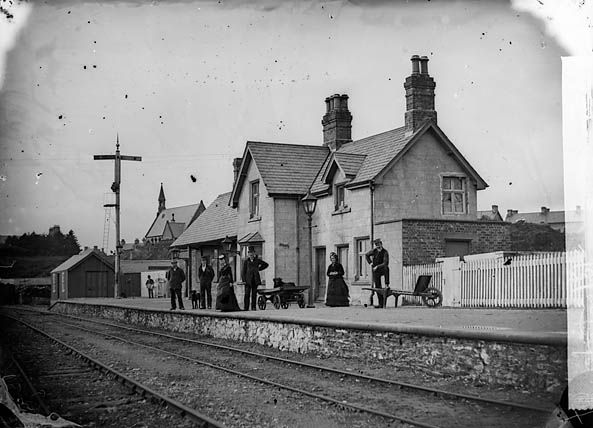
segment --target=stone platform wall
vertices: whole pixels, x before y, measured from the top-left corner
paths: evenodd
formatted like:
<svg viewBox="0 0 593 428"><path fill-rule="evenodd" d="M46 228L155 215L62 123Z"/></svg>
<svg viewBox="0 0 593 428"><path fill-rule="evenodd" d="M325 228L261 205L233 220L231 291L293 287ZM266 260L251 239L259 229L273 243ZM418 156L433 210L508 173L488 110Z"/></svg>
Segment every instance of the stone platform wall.
<svg viewBox="0 0 593 428"><path fill-rule="evenodd" d="M476 384L510 387L530 391L559 391L566 384L566 346L559 343L546 344L509 342L462 337L447 337L429 332L422 334L397 331L397 326L370 326L366 329L337 327L313 325L310 321L290 322L247 319L238 314L223 314L216 313L208 315L62 302L58 302L51 311L68 314L104 318L141 326L260 344L284 351L300 353L310 353L324 357L335 356L366 361L372 359L393 367L422 367L431 372L466 380Z"/></svg>

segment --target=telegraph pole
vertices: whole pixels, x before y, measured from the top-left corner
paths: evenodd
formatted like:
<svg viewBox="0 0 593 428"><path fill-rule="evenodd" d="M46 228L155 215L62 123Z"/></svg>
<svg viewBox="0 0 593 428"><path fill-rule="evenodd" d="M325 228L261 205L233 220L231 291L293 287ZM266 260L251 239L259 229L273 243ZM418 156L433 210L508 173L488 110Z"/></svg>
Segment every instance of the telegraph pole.
<svg viewBox="0 0 593 428"><path fill-rule="evenodd" d="M121 173L121 160L136 161L140 161L143 159L139 156L128 156L120 154L119 136L117 134L116 150L115 155L94 155L94 160L114 160L114 181L110 189L115 193L115 204L106 204L105 207L115 207L116 242L115 261L115 285L114 290L115 298L120 298L120 255L121 251L120 228L120 195Z"/></svg>

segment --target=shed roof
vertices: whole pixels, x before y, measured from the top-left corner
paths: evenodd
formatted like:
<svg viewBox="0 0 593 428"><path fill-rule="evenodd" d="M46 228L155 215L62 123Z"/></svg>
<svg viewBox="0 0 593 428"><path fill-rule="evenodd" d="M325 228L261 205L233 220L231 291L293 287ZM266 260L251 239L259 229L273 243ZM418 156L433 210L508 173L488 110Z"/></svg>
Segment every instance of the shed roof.
<svg viewBox="0 0 593 428"><path fill-rule="evenodd" d="M218 196L198 218L175 240L171 246L176 247L209 242L225 238L227 236L236 236L237 230L237 211L228 205L231 193L229 192Z"/></svg>
<svg viewBox="0 0 593 428"><path fill-rule="evenodd" d="M70 270L78 265L90 257L96 257L105 264L112 269L114 268L112 263L98 250L90 248L80 252L80 253L71 257L59 265L50 272L52 273L56 273Z"/></svg>

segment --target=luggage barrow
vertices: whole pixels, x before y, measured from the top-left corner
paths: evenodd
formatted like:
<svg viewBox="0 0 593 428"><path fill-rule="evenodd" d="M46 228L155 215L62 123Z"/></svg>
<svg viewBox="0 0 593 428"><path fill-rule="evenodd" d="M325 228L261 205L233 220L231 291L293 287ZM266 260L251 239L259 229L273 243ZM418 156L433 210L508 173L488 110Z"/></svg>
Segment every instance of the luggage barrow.
<svg viewBox="0 0 593 428"><path fill-rule="evenodd" d="M257 290L258 296L257 302L259 310L265 310L267 301L270 301L276 309L281 309L279 308L287 309L291 303L297 303L300 308L305 308L305 298L303 292L310 288L307 286L281 285L283 286L266 289L261 288Z"/></svg>
<svg viewBox="0 0 593 428"><path fill-rule="evenodd" d="M434 287L428 287L432 277L432 275L420 275L418 278L413 292L401 290L393 290L388 287L384 288L363 288L363 290L368 290L383 296L383 308L386 308L386 301L389 296L395 296L395 307L397 307L398 299L400 295L421 297L423 303L430 308L435 308L441 305L443 300L441 291Z"/></svg>

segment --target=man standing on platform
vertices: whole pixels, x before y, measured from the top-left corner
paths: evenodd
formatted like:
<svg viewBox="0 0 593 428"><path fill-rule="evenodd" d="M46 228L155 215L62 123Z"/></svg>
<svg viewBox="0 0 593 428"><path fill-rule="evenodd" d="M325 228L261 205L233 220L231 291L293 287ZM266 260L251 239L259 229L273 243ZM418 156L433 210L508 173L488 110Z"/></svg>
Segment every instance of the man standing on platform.
<svg viewBox="0 0 593 428"><path fill-rule="evenodd" d="M372 265L373 288L382 288L381 281L381 277L385 275L385 285L388 289L390 284L389 275L389 254L383 247L381 239L374 239L375 248L366 253L365 256L368 263ZM379 307L383 308L383 296L377 293L379 302Z"/></svg>
<svg viewBox="0 0 593 428"><path fill-rule="evenodd" d="M146 282L146 286L148 291L148 297L150 298L154 298L154 281L151 277L149 274Z"/></svg>
<svg viewBox="0 0 593 428"><path fill-rule="evenodd" d="M180 310L184 310L182 298L182 284L186 277L184 272L177 264L177 260L171 260L172 267L166 272L166 279L168 280L171 294L171 306L170 310L176 310L176 300L175 302L176 295L178 301Z"/></svg>
<svg viewBox="0 0 593 428"><path fill-rule="evenodd" d="M208 263L208 257L202 255L201 260L201 265L198 269L198 277L200 284L200 308L205 309L207 303L207 308L211 309L212 304L211 287L212 281L215 275L212 267Z"/></svg>
<svg viewBox="0 0 593 428"><path fill-rule="evenodd" d="M244 310L248 312L249 308L250 297L251 295L251 310L256 310L257 287L262 284L259 272L267 268L269 264L258 258L258 257L253 246L248 246L248 257L243 264L241 274L241 278L245 285L244 304Z"/></svg>

